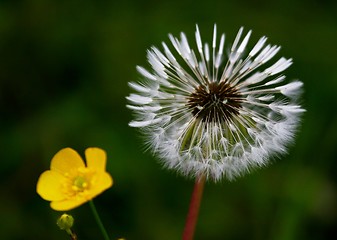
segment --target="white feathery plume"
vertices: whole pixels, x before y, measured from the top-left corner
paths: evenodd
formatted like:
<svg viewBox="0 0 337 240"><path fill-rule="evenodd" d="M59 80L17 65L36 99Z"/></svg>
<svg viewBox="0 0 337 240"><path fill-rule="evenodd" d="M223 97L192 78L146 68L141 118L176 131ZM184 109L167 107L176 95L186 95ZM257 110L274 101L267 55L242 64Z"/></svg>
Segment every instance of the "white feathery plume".
<svg viewBox="0 0 337 240"><path fill-rule="evenodd" d="M169 34L170 41L176 53L172 52L166 43L162 42L163 52L154 46L148 51L147 58L151 67L150 71L137 65L137 70L143 78L140 83L130 82L129 86L137 93L132 93L126 98L130 103L126 106L136 113L136 119L130 122L129 126L140 128L145 135L154 153L158 155L166 167L175 169L185 175L196 177L203 175L208 179L216 181L226 178L231 180L255 168L267 165L271 156L277 155L286 152L286 146L292 141L302 113L305 111L297 102L303 83L298 80L286 84L286 77L281 73L292 64L292 59L280 58L272 64L267 64L280 50L279 46L266 44L267 38L263 36L257 42L252 49L247 51L247 47L252 31L244 35L244 28L240 28L230 49L228 56L224 56L225 34L221 34L219 41L217 35L217 26L214 25L212 45L202 42L201 34L198 25L195 32L196 52L191 46L186 35L182 32L179 39Z"/></svg>

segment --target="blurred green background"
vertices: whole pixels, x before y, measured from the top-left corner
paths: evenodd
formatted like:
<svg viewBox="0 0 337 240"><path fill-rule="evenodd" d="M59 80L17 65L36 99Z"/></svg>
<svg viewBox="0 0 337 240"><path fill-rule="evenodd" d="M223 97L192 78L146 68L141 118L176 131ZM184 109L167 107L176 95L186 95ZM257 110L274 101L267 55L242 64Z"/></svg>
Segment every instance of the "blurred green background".
<svg viewBox="0 0 337 240"><path fill-rule="evenodd" d="M115 181L115 186L94 200L112 239L123 236L128 239L161 240L180 239L194 181L185 178L171 171L163 170L154 156L144 150L143 141L136 130L127 126L133 115L125 108L126 98L130 91L126 82L138 80L135 65L148 66L146 62L146 50L153 45L159 46L163 40L168 43L168 32L177 35L183 30L193 43L195 26L198 22L204 40L211 41L213 24L217 23L219 32L226 32L230 43L241 25L253 30L250 46L263 35L268 35L269 42L283 46L278 56L292 57L295 63L286 73L289 79L298 78L304 82L303 104L307 110L295 142L289 149L289 154L274 161L268 168L258 170L233 182L207 183L201 208L195 239L229 239L234 240L249 239L253 240L266 239L278 240L305 239L337 239L337 59L337 1L294 0L278 1L249 0L227 1L180 1L147 1L127 0L123 1L37 0L0 0L0 7L0 174L0 239L68 239L65 233L58 229L55 223L59 213L49 209L49 204L38 196L35 191L36 182L40 174L47 169L54 154L63 147L71 147L82 153L89 146L101 147L108 152L108 169ZM87 204L71 211L76 220L75 230L81 239L102 239Z"/></svg>

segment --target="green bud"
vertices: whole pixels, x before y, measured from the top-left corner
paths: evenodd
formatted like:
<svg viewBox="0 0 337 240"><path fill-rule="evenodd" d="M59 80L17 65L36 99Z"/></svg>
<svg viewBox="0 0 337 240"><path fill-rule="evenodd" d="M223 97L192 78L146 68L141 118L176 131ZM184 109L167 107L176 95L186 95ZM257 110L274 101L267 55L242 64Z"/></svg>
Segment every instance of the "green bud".
<svg viewBox="0 0 337 240"><path fill-rule="evenodd" d="M57 224L61 230L65 230L65 231L69 232L74 223L74 218L72 216L65 213L66 214L62 214L60 218L57 220Z"/></svg>

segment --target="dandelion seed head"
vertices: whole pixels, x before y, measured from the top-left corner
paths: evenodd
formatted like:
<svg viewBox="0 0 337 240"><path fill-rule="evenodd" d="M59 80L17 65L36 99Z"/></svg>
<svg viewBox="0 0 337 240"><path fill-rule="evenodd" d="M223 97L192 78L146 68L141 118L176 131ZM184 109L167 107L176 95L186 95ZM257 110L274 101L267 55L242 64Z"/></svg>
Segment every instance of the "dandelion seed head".
<svg viewBox="0 0 337 240"><path fill-rule="evenodd" d="M130 126L140 128L152 150L161 160L165 167L176 170L184 175L194 177L204 175L207 179L216 181L226 178L231 180L248 172L255 168L268 165L270 157L285 153L287 145L292 141L300 119L301 114L305 111L297 102L303 83L298 80L288 83L283 72L292 64L292 60L281 57L273 63L269 63L280 50L279 46L266 44L267 38L263 35L252 48L247 50L252 31L244 35L244 29L240 28L227 55L224 54L226 34L217 35L217 26L214 25L212 44L203 43L199 27L196 25L195 40L195 50L184 33L180 33L180 39L168 34L172 47L162 42L163 51L153 46L148 52L147 56L151 71L139 66L136 68L142 77L142 82L138 83L132 82L128 84L135 92L126 97L129 103L127 107L135 112L135 119L129 123Z"/></svg>

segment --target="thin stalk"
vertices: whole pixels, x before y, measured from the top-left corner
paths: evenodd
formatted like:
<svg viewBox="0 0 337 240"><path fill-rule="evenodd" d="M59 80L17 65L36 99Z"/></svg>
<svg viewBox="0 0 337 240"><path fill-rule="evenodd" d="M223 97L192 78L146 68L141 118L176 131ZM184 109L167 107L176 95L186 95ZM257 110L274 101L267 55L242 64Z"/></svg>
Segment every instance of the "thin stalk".
<svg viewBox="0 0 337 240"><path fill-rule="evenodd" d="M72 240L77 240L77 235L74 233L73 233L70 235L71 239Z"/></svg>
<svg viewBox="0 0 337 240"><path fill-rule="evenodd" d="M89 200L89 204L90 206L96 221L103 235L105 240L110 240L110 239L99 216L93 201L92 199L90 202Z"/></svg>
<svg viewBox="0 0 337 240"><path fill-rule="evenodd" d="M71 240L77 240L77 236L71 229L67 229L66 231L68 235L69 235Z"/></svg>
<svg viewBox="0 0 337 240"><path fill-rule="evenodd" d="M186 220L185 226L182 238L184 240L193 240L193 238L195 231L201 201L205 182L205 176L203 175L198 177L197 176L196 180L190 203L188 214Z"/></svg>

